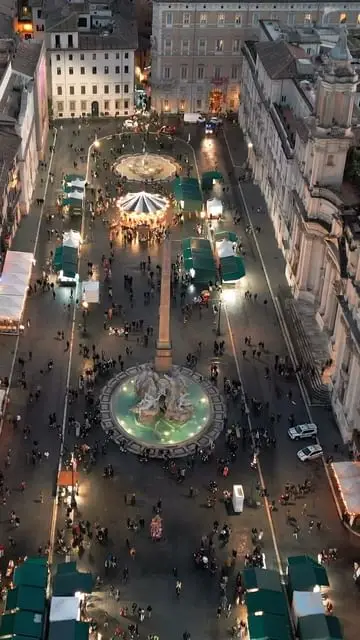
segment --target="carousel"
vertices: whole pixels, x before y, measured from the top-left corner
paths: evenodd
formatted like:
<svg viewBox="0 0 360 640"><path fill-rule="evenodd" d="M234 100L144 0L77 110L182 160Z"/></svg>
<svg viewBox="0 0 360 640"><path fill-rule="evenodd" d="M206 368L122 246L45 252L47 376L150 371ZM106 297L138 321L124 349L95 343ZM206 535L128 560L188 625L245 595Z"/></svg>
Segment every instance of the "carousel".
<svg viewBox="0 0 360 640"><path fill-rule="evenodd" d="M143 191L136 193L129 193L117 200L117 205L120 211L121 223L123 229L135 230L138 234L139 240L148 240L151 233L165 226L169 200L165 197L159 194L154 194Z"/></svg>

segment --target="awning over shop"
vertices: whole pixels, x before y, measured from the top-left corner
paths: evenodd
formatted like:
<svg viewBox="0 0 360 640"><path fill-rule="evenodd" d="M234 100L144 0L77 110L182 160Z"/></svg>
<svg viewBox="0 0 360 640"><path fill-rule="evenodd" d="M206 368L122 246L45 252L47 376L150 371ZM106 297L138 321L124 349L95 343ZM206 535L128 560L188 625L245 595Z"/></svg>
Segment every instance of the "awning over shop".
<svg viewBox="0 0 360 640"><path fill-rule="evenodd" d="M292 591L312 591L316 586L320 587L329 586L329 582L326 569L309 556L303 555L305 556L293 556L288 558L288 579L289 585Z"/></svg>
<svg viewBox="0 0 360 640"><path fill-rule="evenodd" d="M219 172L215 170L211 171L209 171L202 174L201 181L201 185L203 190L211 190L213 186L215 181L217 181L224 182L224 178L222 174Z"/></svg>
<svg viewBox="0 0 360 640"><path fill-rule="evenodd" d="M299 619L298 632L300 640L343 640L343 636L339 620L336 616L330 615L311 615Z"/></svg>
<svg viewBox="0 0 360 640"><path fill-rule="evenodd" d="M227 240L233 243L237 243L238 241L238 237L235 232L227 231L222 231L214 234L214 240L215 242L219 242L223 240Z"/></svg>
<svg viewBox="0 0 360 640"><path fill-rule="evenodd" d="M48 569L46 564L33 562L29 558L27 561L15 568L13 581L15 586L30 586L45 589L47 584L48 574Z"/></svg>
<svg viewBox="0 0 360 640"><path fill-rule="evenodd" d="M182 243L182 250L185 270L191 275L196 282L201 283L215 282L217 278L217 271L212 249L209 240L198 238L187 238Z"/></svg>
<svg viewBox="0 0 360 640"><path fill-rule="evenodd" d="M220 259L220 269L221 277L223 282L234 282L239 280L245 276L245 268L243 260L240 256L228 256Z"/></svg>
<svg viewBox="0 0 360 640"><path fill-rule="evenodd" d="M245 598L248 614L257 614L259 615L268 614L280 616L288 616L288 606L283 591L262 590L247 592Z"/></svg>
<svg viewBox="0 0 360 640"><path fill-rule="evenodd" d="M248 615L248 627L250 640L292 640L292 635L288 618L281 616L265 614L266 615Z"/></svg>
<svg viewBox="0 0 360 640"><path fill-rule="evenodd" d="M337 483L346 511L350 514L356 515L360 514L360 461L345 461L332 463L332 466Z"/></svg>
<svg viewBox="0 0 360 640"><path fill-rule="evenodd" d="M40 613L36 613L29 611L19 611L12 614L5 614L0 617L0 638L3 638L17 636L23 636L40 639L42 636L44 616Z"/></svg>
<svg viewBox="0 0 360 640"><path fill-rule="evenodd" d="M282 588L280 576L278 572L270 569L254 568L248 568L243 571L243 582L244 586L247 591L254 590L266 590L282 592Z"/></svg>
<svg viewBox="0 0 360 640"><path fill-rule="evenodd" d="M5 609L6 612L17 609L34 612L41 613L45 611L46 600L45 595L45 590L40 588L24 586L20 586L13 589L8 590L6 598Z"/></svg>
<svg viewBox="0 0 360 640"><path fill-rule="evenodd" d="M81 572L76 569L76 563L63 563L58 566L57 572L53 581L53 592L55 596L73 596L77 593L91 593L94 585L93 577L91 573Z"/></svg>
<svg viewBox="0 0 360 640"><path fill-rule="evenodd" d="M67 246L62 246L56 248L54 255L53 262L53 267L56 272L62 271L64 276L68 278L73 278L77 275L78 250L75 248Z"/></svg>
<svg viewBox="0 0 360 640"><path fill-rule="evenodd" d="M194 178L188 178L182 177L174 179L171 186L175 200L179 203L181 209L186 212L197 211L201 211L203 204L203 199L198 180Z"/></svg>
<svg viewBox="0 0 360 640"><path fill-rule="evenodd" d="M82 622L74 620L70 620L68 621L54 622L49 625L49 629L48 640L88 640L90 629L89 623Z"/></svg>

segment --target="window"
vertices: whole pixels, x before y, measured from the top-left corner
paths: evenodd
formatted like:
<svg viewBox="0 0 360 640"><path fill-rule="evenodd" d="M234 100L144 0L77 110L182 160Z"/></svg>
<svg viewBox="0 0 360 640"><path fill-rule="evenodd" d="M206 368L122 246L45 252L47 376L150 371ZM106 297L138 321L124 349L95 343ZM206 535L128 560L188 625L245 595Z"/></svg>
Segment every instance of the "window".
<svg viewBox="0 0 360 640"><path fill-rule="evenodd" d="M62 95L62 88L63 87L59 86L57 88L57 95L60 96Z"/></svg>
<svg viewBox="0 0 360 640"><path fill-rule="evenodd" d="M61 68L58 67L56 71L57 73L57 75L61 75Z"/></svg>
<svg viewBox="0 0 360 640"><path fill-rule="evenodd" d="M97 68L98 67L94 66L92 68L92 74L95 75L97 74Z"/></svg>
<svg viewBox="0 0 360 640"><path fill-rule="evenodd" d="M86 86L82 85L81 88L81 94L84 95L86 94Z"/></svg>
<svg viewBox="0 0 360 640"><path fill-rule="evenodd" d="M304 23L307 24L311 24L312 20L312 17L310 13L306 13L308 14L305 14L304 19Z"/></svg>
<svg viewBox="0 0 360 640"><path fill-rule="evenodd" d="M295 23L296 15L293 13L289 13L288 16L288 25L294 25Z"/></svg>
<svg viewBox="0 0 360 640"><path fill-rule="evenodd" d="M104 68L104 73L105 75L109 74L109 68L110 67L106 66Z"/></svg>
<svg viewBox="0 0 360 640"><path fill-rule="evenodd" d="M200 80L204 80L204 67L203 65L199 65L197 69L197 79Z"/></svg>
<svg viewBox="0 0 360 640"><path fill-rule="evenodd" d="M237 80L238 78L238 69L239 69L238 65L232 65L231 70L231 79L233 80Z"/></svg>
<svg viewBox="0 0 360 640"><path fill-rule="evenodd" d="M190 41L188 40L182 40L181 43L181 54L184 55L189 55L190 51Z"/></svg>
<svg viewBox="0 0 360 640"><path fill-rule="evenodd" d="M188 66L186 65L181 65L180 72L180 79L183 81L187 81L188 77Z"/></svg>
<svg viewBox="0 0 360 640"><path fill-rule="evenodd" d="M104 85L104 94L108 94L109 92L109 85Z"/></svg>
<svg viewBox="0 0 360 640"><path fill-rule="evenodd" d="M171 67L169 66L165 66L163 69L163 78L166 79L170 79L171 77Z"/></svg>
<svg viewBox="0 0 360 640"><path fill-rule="evenodd" d="M256 14L253 14L253 25L256 26L257 26L259 22L259 18L258 14L254 13Z"/></svg>
<svg viewBox="0 0 360 640"><path fill-rule="evenodd" d="M124 57L124 59L129 59L129 53L127 52L125 52Z"/></svg>
<svg viewBox="0 0 360 640"><path fill-rule="evenodd" d="M215 66L214 69L214 79L216 80L220 80L221 78L221 67L219 66Z"/></svg>
<svg viewBox="0 0 360 640"><path fill-rule="evenodd" d="M173 23L173 14L171 12L167 12L165 21L166 27L171 27Z"/></svg>
<svg viewBox="0 0 360 640"><path fill-rule="evenodd" d="M198 51L199 55L205 55L206 53L206 40L204 39L199 39L198 44Z"/></svg>
<svg viewBox="0 0 360 640"><path fill-rule="evenodd" d="M86 28L87 26L87 17L79 17L78 22L78 27L82 28Z"/></svg>
<svg viewBox="0 0 360 640"><path fill-rule="evenodd" d="M200 16L200 26L206 26L207 24L207 14L205 13L201 13Z"/></svg>
<svg viewBox="0 0 360 640"><path fill-rule="evenodd" d="M80 60L83 61L84 59L84 55L82 52L80 55Z"/></svg>
<svg viewBox="0 0 360 640"><path fill-rule="evenodd" d="M74 95L75 94L75 90L74 86L69 86L69 93L70 95Z"/></svg>
<svg viewBox="0 0 360 640"><path fill-rule="evenodd" d="M70 100L69 105L70 112L75 112L76 108L76 103L75 101L71 101Z"/></svg>
<svg viewBox="0 0 360 640"><path fill-rule="evenodd" d="M120 68L119 66L115 66L115 73L118 74L120 73Z"/></svg>
<svg viewBox="0 0 360 640"><path fill-rule="evenodd" d="M62 112L64 109L64 105L62 101L58 101L57 104L57 108L58 112Z"/></svg>
<svg viewBox="0 0 360 640"><path fill-rule="evenodd" d="M341 23L345 23L347 20L347 14L345 13L341 13L339 18L339 22Z"/></svg>
<svg viewBox="0 0 360 640"><path fill-rule="evenodd" d="M55 35L55 46L56 48L60 48L61 44L60 43L60 35ZM61 110L63 110L62 108Z"/></svg>
<svg viewBox="0 0 360 640"><path fill-rule="evenodd" d="M115 93L118 94L120 93L120 86L121 85L117 84L115 86Z"/></svg>
<svg viewBox="0 0 360 640"><path fill-rule="evenodd" d="M328 166L335 166L334 158L334 154L328 154L326 164Z"/></svg>
<svg viewBox="0 0 360 640"><path fill-rule="evenodd" d="M236 14L235 17L235 26L241 26L242 22L242 16L240 14Z"/></svg>
<svg viewBox="0 0 360 640"><path fill-rule="evenodd" d="M126 84L124 86L124 94L128 94L129 92L129 86L130 85Z"/></svg>
<svg viewBox="0 0 360 640"><path fill-rule="evenodd" d="M130 66L126 65L124 67L124 74L128 74L129 72L129 67Z"/></svg>
<svg viewBox="0 0 360 640"><path fill-rule="evenodd" d="M167 110L169 109L169 101L170 100L166 99L164 101L164 109Z"/></svg>
<svg viewBox="0 0 360 640"><path fill-rule="evenodd" d="M70 61L74 60L73 59L73 55L71 54L69 54L68 59Z"/></svg>
<svg viewBox="0 0 360 640"><path fill-rule="evenodd" d="M121 108L121 102L120 100L116 100L115 103L115 109L118 110Z"/></svg>
<svg viewBox="0 0 360 640"><path fill-rule="evenodd" d="M93 53L92 55L92 59L95 60L96 60L96 53Z"/></svg>
<svg viewBox="0 0 360 640"><path fill-rule="evenodd" d="M224 48L224 41L221 39L217 39L215 42L215 52L218 53L222 53Z"/></svg>
<svg viewBox="0 0 360 640"><path fill-rule="evenodd" d="M85 101L81 101L81 110L82 112L86 112L87 110L87 102Z"/></svg>
<svg viewBox="0 0 360 640"><path fill-rule="evenodd" d="M225 17L224 13L219 13L217 16L217 25L220 26L224 26L225 22Z"/></svg>
<svg viewBox="0 0 360 640"><path fill-rule="evenodd" d="M240 39L234 39L232 45L232 52L235 53L240 53L241 43Z"/></svg>
<svg viewBox="0 0 360 640"><path fill-rule="evenodd" d="M56 60L59 61L60 61L61 57L60 54L57 54L56 56Z"/></svg>
<svg viewBox="0 0 360 640"><path fill-rule="evenodd" d="M120 55L118 51L115 55L115 58L118 59L120 58Z"/></svg>
<svg viewBox="0 0 360 640"><path fill-rule="evenodd" d="M183 26L189 26L190 24L190 13L186 12L184 13L183 14Z"/></svg>
<svg viewBox="0 0 360 640"><path fill-rule="evenodd" d="M124 109L128 109L129 107L129 102L128 100L124 100Z"/></svg>
<svg viewBox="0 0 360 640"><path fill-rule="evenodd" d="M73 67L69 67L68 72L69 70L69 75L73 75L74 71Z"/></svg>
<svg viewBox="0 0 360 640"><path fill-rule="evenodd" d="M68 48L73 48L73 36L72 34L68 34Z"/></svg>
<svg viewBox="0 0 360 640"><path fill-rule="evenodd" d="M197 110L202 110L202 101L201 99L197 99L196 102L196 106Z"/></svg>
<svg viewBox="0 0 360 640"><path fill-rule="evenodd" d="M359 27L360 23L360 14L358 14L357 17L357 24Z"/></svg>
<svg viewBox="0 0 360 640"><path fill-rule="evenodd" d="M108 60L109 56L108 53L105 53L104 55L104 59L107 60Z"/></svg>
<svg viewBox="0 0 360 640"><path fill-rule="evenodd" d="M171 55L172 53L172 40L167 38L167 39L164 40L164 54L167 55Z"/></svg>
<svg viewBox="0 0 360 640"><path fill-rule="evenodd" d="M180 111L184 111L185 109L185 101L183 98L180 102Z"/></svg>
<svg viewBox="0 0 360 640"><path fill-rule="evenodd" d="M284 95L281 96L281 101L282 103L286 103L287 99L288 98Z"/></svg>
<svg viewBox="0 0 360 640"><path fill-rule="evenodd" d="M109 111L110 106L110 102L107 100L105 101L104 102L104 111Z"/></svg>
<svg viewBox="0 0 360 640"><path fill-rule="evenodd" d="M92 88L92 94L95 95L97 94L97 85L93 85Z"/></svg>
<svg viewBox="0 0 360 640"><path fill-rule="evenodd" d="M41 9L38 9L37 12L37 19L41 19L42 15L41 17Z"/></svg>
<svg viewBox="0 0 360 640"><path fill-rule="evenodd" d="M80 71L81 75L85 75L85 67L80 67Z"/></svg>

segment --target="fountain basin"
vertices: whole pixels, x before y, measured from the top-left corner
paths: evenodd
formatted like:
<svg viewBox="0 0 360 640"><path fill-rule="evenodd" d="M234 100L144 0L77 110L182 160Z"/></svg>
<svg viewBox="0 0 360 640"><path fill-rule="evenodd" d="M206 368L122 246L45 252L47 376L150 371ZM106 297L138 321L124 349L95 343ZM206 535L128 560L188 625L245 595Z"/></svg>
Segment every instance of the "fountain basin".
<svg viewBox="0 0 360 640"><path fill-rule="evenodd" d="M176 172L180 171L180 167L172 157L149 153L140 154L136 154L120 156L113 165L113 170L115 174L125 177L130 181L137 182L142 182L150 180L158 181L166 181L175 176Z"/></svg>

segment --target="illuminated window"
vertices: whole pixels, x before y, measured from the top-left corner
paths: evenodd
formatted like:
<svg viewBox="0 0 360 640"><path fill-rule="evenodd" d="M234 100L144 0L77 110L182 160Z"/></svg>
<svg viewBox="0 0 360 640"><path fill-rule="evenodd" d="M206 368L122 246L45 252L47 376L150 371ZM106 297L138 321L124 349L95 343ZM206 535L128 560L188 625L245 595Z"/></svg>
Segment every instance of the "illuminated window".
<svg viewBox="0 0 360 640"><path fill-rule="evenodd" d="M221 39L217 39L215 43L215 52L218 53L222 53L224 49L224 41Z"/></svg>
<svg viewBox="0 0 360 640"><path fill-rule="evenodd" d="M183 26L189 26L190 24L190 13L186 12L184 13L183 14Z"/></svg>
<svg viewBox="0 0 360 640"><path fill-rule="evenodd" d="M357 17L357 25L360 25L360 14L358 14Z"/></svg>
<svg viewBox="0 0 360 640"><path fill-rule="evenodd" d="M305 14L304 19L304 23L307 24L311 24L312 20L312 17L310 13L306 13L308 14Z"/></svg>
<svg viewBox="0 0 360 640"><path fill-rule="evenodd" d="M345 23L347 19L347 14L345 13L341 13L339 19L340 23Z"/></svg>
<svg viewBox="0 0 360 640"><path fill-rule="evenodd" d="M201 13L200 16L200 26L206 26L207 24L207 14L205 13Z"/></svg>
<svg viewBox="0 0 360 640"><path fill-rule="evenodd" d="M239 14L238 13L235 17L235 25L237 26L241 26L242 22L242 16Z"/></svg>
<svg viewBox="0 0 360 640"><path fill-rule="evenodd" d="M234 39L232 45L232 52L234 53L238 53L240 52L241 42L239 39Z"/></svg>
<svg viewBox="0 0 360 640"><path fill-rule="evenodd" d="M224 13L219 13L217 17L217 25L220 26L224 26L225 22L225 17Z"/></svg>
<svg viewBox="0 0 360 640"><path fill-rule="evenodd" d="M185 107L185 100L181 100L180 103L180 111L184 111Z"/></svg>

